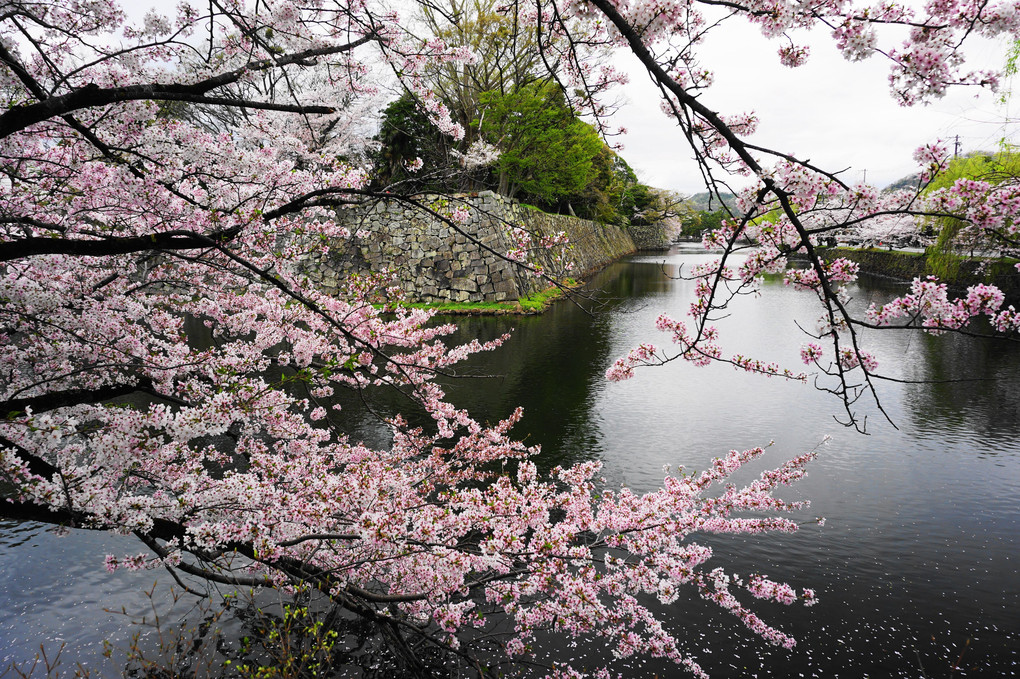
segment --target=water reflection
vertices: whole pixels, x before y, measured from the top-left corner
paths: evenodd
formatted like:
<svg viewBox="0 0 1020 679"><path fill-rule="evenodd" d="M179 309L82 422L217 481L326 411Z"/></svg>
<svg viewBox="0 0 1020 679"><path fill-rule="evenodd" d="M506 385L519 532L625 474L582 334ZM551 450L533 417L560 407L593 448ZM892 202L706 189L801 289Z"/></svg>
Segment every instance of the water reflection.
<svg viewBox="0 0 1020 679"><path fill-rule="evenodd" d="M873 406L861 405L871 433L864 437L841 427L831 417L840 404L806 385L748 375L720 365L702 369L679 362L639 372L632 381L608 384L602 375L612 361L640 342L669 343L653 326L660 311L682 319L694 293L690 282L668 277L715 256L681 251L668 256L638 257L610 268L594 282L598 304L559 303L543 317L459 319L459 338L491 339L513 328L514 334L501 350L474 356L458 373L493 376L446 380L450 399L483 422L499 420L520 404L526 411L516 435L542 447L544 466L601 458L609 482L646 492L661 485L663 464L703 468L714 455L775 441L762 463L737 480L742 481L816 445L824 434L834 435L806 479L780 496L813 499L808 517L825 516L829 522L780 539L710 538L720 563L741 572L759 572L818 589L821 603L812 609L761 606L762 617L801 640L794 652L767 648L735 622L694 598L663 609L688 649L715 676L907 677L947 675L963 652L956 676L1001 676L1020 667L1020 573L1017 566L1020 498L1020 348L1014 344L954 336L932 337L895 331L863 332L864 340L891 376L905 379L982 381L919 383L879 382L881 403L898 430ZM64 542L37 529L0 523L0 645L20 655L74 627L80 645L115 632L94 622L102 606L131 599L140 584L121 575L106 577L98 566L109 546L101 542ZM719 324L725 354L741 353L799 368L798 347L818 316L813 295L768 282L760 299L739 298ZM390 433L352 397L333 421L356 439L384 446ZM904 284L866 279L851 291L855 310L903 293ZM380 389L370 394L372 408L385 414L408 413L408 400ZM675 676L675 667L641 662L616 668L627 676Z"/></svg>
<svg viewBox="0 0 1020 679"><path fill-rule="evenodd" d="M964 337L953 336L939 337L918 337L918 351L923 357L914 373L919 380L930 380L930 384L908 386L904 395L914 424L920 429L941 429L954 436L968 436L970 431L977 431L989 438L1002 440L1014 437L1020 428L1020 368L1016 361L1017 345L1006 341L976 342ZM1013 444L989 453L1020 453L1020 446Z"/></svg>
<svg viewBox="0 0 1020 679"><path fill-rule="evenodd" d="M447 340L450 345L474 339L487 342L510 332L510 337L499 350L476 354L455 368L456 377L440 379L451 402L468 410L481 421L494 422L511 414L520 405L526 414L514 435L530 444L542 444L541 466L547 468L599 457L604 453L602 423L595 406L605 383L604 372L615 356L616 345L611 341L615 314L624 313L651 290L666 291L670 283L658 265L641 266L619 263L602 272L570 302L565 299L540 316L510 317L439 317L436 322L456 322L459 330ZM353 438L382 446L388 441L389 431L368 416L368 409L389 416L401 413L413 424L428 424L410 402L392 390L380 389L368 393L369 409L354 397L343 398L341 415L332 421Z"/></svg>
<svg viewBox="0 0 1020 679"><path fill-rule="evenodd" d="M811 609L763 606L762 616L802 640L793 653L763 647L737 624L697 601L671 606L667 615L679 623L691 649L716 676L893 676L946 675L970 638L962 665L972 675L994 675L1015 665L1020 655L1016 546L1020 484L1017 437L1017 345L956 336L934 337L892 330L862 332L862 338L887 373L899 379L936 380L982 379L968 382L877 384L883 411L862 401L859 414L869 419L869 437L841 428L832 418L840 403L808 385L765 379L718 366L702 369L681 362L639 372L632 381L610 385L602 377L610 362L640 342L668 343L654 328L654 318L663 311L682 319L694 292L691 282L666 277L712 257L697 252L636 259L611 270L601 284L608 308L590 315L566 303L545 317L530 319L473 319L464 325L465 334L490 338L514 325L517 332L502 351L473 359L472 369L500 377L450 383L450 398L483 419L503 416L520 403L527 414L516 432L541 445L547 465L598 457L611 485L625 483L639 492L659 487L664 464L703 468L715 454L776 441L762 463L738 482L816 445L824 434L835 435L807 479L781 496L813 499L812 515L827 516L828 525L776 540L756 538L710 538L720 563L741 572L761 572L820 590L823 604ZM813 296L769 281L760 299L734 299L731 316L719 321L725 354L741 353L799 368L798 348L819 314ZM904 283L868 278L850 291L855 311L904 293ZM622 666L628 676L671 675L672 667L654 662Z"/></svg>
<svg viewBox="0 0 1020 679"><path fill-rule="evenodd" d="M100 663L102 659L102 639L123 639L125 617L103 609L109 608L118 611L123 607L128 615L142 615L147 611L148 601L142 592L152 587L157 577L153 572L125 573L112 577L103 570L103 558L106 553L138 553L140 544L134 539L89 531L73 530L59 538L51 528L36 523L0 520L0 675L10 662L31 659L43 644L51 658L63 643L68 649L65 658L66 666L78 661Z"/></svg>

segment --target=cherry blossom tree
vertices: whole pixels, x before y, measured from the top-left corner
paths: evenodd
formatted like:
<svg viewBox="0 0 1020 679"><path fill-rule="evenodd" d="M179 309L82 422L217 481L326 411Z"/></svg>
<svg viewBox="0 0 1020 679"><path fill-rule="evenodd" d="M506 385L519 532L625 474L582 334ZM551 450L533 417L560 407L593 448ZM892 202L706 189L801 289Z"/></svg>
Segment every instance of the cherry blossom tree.
<svg viewBox="0 0 1020 679"><path fill-rule="evenodd" d="M374 63L386 64L446 133L463 133L421 78L426 65L473 58L459 46L404 34L398 17L365 3L216 0L131 24L108 2L7 2L0 17L4 112L1 116L0 277L0 477L10 490L0 506L2 516L136 535L145 552L107 557L108 569L161 567L231 586L310 588L379 628L407 670L425 673L423 656L436 651L483 676L529 666L551 676L579 676L581 668L543 656L534 639L546 631L575 638L608 637L616 658L645 653L704 674L680 641L679 622L658 619L652 602L674 602L684 587L717 604L767 641L791 647L794 640L753 613L748 598L812 604L815 594L757 576L739 578L710 567L712 549L693 540L697 534L790 532L802 503L775 498L774 490L801 477L814 452L804 453L740 489L725 480L763 450L731 451L697 474L668 474L660 490L644 495L602 488L597 461L538 474L537 450L514 440L511 429L523 414L486 426L447 401L435 378L471 353L495 349L500 341L447 346L451 326L430 324L426 312L373 305L393 294L384 279L352 279L340 294L327 298L298 275L295 259L351 236L336 215L349 205L382 198L424 204L414 196L374 196L351 158L350 108L373 91L364 75ZM717 263L692 272L701 281L690 324L663 316L658 324L680 347L674 355L643 345L609 370L611 378L627 377L636 365L681 357L703 363L726 359L747 370L798 378L798 374L742 357L722 357L711 321L728 296L752 289L760 272L782 270L791 250L804 250L813 268L788 275L791 284L817 291L823 315L817 337L802 351L805 362L831 362L848 412L855 396L854 370L867 383L876 368L855 330L905 315L936 331L987 313L1005 331L1019 323L993 288L976 289L954 303L935 282L918 282L916 292L861 319L851 318L839 287L857 275L851 262L821 262L814 240L839 228L894 213L948 210L1015 235L1016 197L978 188L932 208L910 197L886 198L802 161L750 144L753 116L719 116L699 97L709 78L694 50L706 20L698 3L588 1L508 6L531 30L572 100L608 131L603 93L621 77L609 66L579 57L600 46L629 48L644 64L701 162L710 189L722 170L754 176L758 184L740 194L741 210L707 239L724 250ZM892 3L868 9L836 3L725 3L778 41L794 26L827 25L849 59L880 51L892 61L894 94L907 104L940 94L952 83L994 85L994 74L964 74L958 44L964 35L1017 31L1017 5L932 3L920 17ZM392 444L376 450L348 438L333 396L339 391L396 388L428 416L424 427L391 418ZM908 35L902 48L882 50L876 43L876 25L901 26ZM943 167L945 153L934 145L917 156L931 174ZM807 58L806 48L783 44L779 58L792 67ZM748 237L758 246L742 265L729 266ZM456 228L466 215L457 208L438 215ZM783 216L771 223L756 218L775 209ZM972 214L976 200L995 209Z"/></svg>
<svg viewBox="0 0 1020 679"><path fill-rule="evenodd" d="M910 215L902 215L894 214L882 219L877 219L870 220L856 228L850 235L859 242L871 246L881 246L885 245L891 248L893 244L900 243L920 242L925 224L920 220Z"/></svg>

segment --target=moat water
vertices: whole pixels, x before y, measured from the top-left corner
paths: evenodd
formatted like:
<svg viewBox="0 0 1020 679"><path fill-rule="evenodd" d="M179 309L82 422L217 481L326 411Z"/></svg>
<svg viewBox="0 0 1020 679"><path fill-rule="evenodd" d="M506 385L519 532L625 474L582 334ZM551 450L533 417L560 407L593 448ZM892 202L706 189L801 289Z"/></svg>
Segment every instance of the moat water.
<svg viewBox="0 0 1020 679"><path fill-rule="evenodd" d="M1013 676L1020 672L1020 344L959 336L935 337L899 331L869 332L865 339L887 374L904 382L879 382L879 398L891 424L875 406L861 403L868 436L839 425L840 403L812 386L749 375L720 364L701 369L681 362L643 370L627 383L608 383L603 374L612 361L639 342L669 343L654 327L655 316L664 311L683 318L693 287L675 274L709 257L694 248L631 258L607 269L591 283L598 301L577 305L562 301L540 317L479 317L458 320L463 335L489 339L513 328L513 337L497 352L474 357L448 389L452 400L483 421L494 421L521 404L526 411L517 435L542 446L543 466L599 458L609 483L647 492L661 484L664 464L701 470L717 454L775 442L754 472L816 447L826 434L832 437L805 479L779 496L813 501L809 514L827 521L781 537L711 537L719 565L741 573L761 573L818 591L819 604L811 608L757 605L760 616L799 640L792 652L768 646L712 607L686 599L660 610L674 625L683 646L712 676L900 677ZM60 538L39 524L0 522L0 667L64 643L64 662L101 663L102 639L123 643L131 633L114 609L142 616L149 606L143 590L168 577L157 572L108 575L102 568L103 554L141 551L131 540L77 531ZM799 369L798 347L806 338L796 324L812 328L818 313L813 296L768 281L760 299L738 299L720 326L724 354L745 354ZM852 290L856 308L903 293L903 283L868 279ZM618 670L630 677L675 676L680 671L669 665L632 661ZM383 442L386 429L367 417L348 423L354 438ZM383 410L401 407L383 396Z"/></svg>

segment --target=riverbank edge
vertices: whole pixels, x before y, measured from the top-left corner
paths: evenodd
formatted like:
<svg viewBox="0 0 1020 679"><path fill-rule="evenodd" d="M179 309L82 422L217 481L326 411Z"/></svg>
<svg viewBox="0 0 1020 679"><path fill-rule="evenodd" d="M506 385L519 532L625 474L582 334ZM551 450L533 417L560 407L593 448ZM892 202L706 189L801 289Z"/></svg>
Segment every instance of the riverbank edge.
<svg viewBox="0 0 1020 679"><path fill-rule="evenodd" d="M564 297L572 290L584 286L584 281L569 280L550 286L544 290L530 295L522 299L502 302L472 302L450 303L443 302L427 303L412 303L402 304L402 308L417 308L435 311L437 315L452 316L529 316L542 314L551 307L553 303Z"/></svg>
<svg viewBox="0 0 1020 679"><path fill-rule="evenodd" d="M828 262L838 258L846 258L858 264L862 273L904 281L934 276L949 286L952 291L959 292L970 286L981 284L995 285L1004 293L1007 304L1020 304L1020 274L1014 266L1019 260L1008 258L973 258L931 251L918 253L892 250L844 248L832 248L818 248L819 255Z"/></svg>

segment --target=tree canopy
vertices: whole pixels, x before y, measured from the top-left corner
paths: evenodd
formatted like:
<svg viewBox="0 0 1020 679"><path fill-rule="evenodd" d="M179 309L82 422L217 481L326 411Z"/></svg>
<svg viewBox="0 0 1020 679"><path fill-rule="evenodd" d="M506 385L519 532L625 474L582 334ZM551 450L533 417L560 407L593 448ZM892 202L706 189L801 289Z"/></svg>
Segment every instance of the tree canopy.
<svg viewBox="0 0 1020 679"><path fill-rule="evenodd" d="M542 204L553 205L580 193L595 180L596 170L594 161L602 151L604 143L592 127L578 119L566 105L561 90L554 82L536 81L507 93L487 92L480 97L480 119L478 125L480 135L502 151L493 168L498 172L500 193L513 197L519 192L535 198Z"/></svg>
<svg viewBox="0 0 1020 679"><path fill-rule="evenodd" d="M548 71L543 64L537 36L523 25L521 18L516 12L501 11L503 6L492 0L448 0L442 3L423 4L419 13L431 34L447 43L469 47L475 57L469 62L451 62L429 65L426 70L428 82L468 132L477 129L477 119L482 108L481 98L490 92L506 96L540 78ZM469 133L466 141L469 145L473 138Z"/></svg>
<svg viewBox="0 0 1020 679"><path fill-rule="evenodd" d="M664 201L663 194L641 183L625 160L609 148L598 132L569 109L559 85L550 80L536 80L507 92L487 91L479 94L477 117L469 124L470 136L492 150L492 157L483 163L473 163L461 144L441 132L408 94L398 98L383 111L376 160L375 183L379 188L445 192L493 189L501 194L553 212L568 213L606 223L626 224L635 218L639 224L655 213L668 218L667 203L679 202L676 196ZM420 159L421 167L410 171Z"/></svg>
<svg viewBox="0 0 1020 679"><path fill-rule="evenodd" d="M399 181L422 190L459 191L487 188L553 212L566 212L608 223L627 224L633 215L646 209L650 187L642 185L624 160L608 147L599 131L581 119L579 107L569 101L560 74L560 62L553 49L566 38L555 33L543 34L528 30L519 14L487 0L427 4L420 8L419 17L432 35L445 41L470 47L475 57L469 62L436 62L425 67L421 78L453 115L466 133L456 142L429 125L427 116L414 105L414 96L407 92L383 111L375 184L380 187ZM582 47L588 68L600 61L600 51ZM420 157L424 169L414 177L405 170ZM487 150L485 163L473 159L479 142ZM420 136L418 143L411 144L405 131L414 129Z"/></svg>

